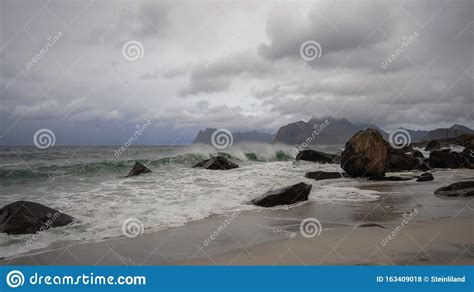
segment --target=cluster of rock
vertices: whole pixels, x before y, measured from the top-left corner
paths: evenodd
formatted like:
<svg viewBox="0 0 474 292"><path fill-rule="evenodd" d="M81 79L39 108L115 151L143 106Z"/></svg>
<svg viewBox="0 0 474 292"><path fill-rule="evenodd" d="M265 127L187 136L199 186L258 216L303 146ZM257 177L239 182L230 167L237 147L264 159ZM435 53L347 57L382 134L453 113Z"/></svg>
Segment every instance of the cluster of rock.
<svg viewBox="0 0 474 292"><path fill-rule="evenodd" d="M396 149L386 142L378 131L374 129L366 129L357 133L346 143L345 148L341 155L341 166L351 177L384 177L386 172L395 172L415 170L420 170L425 171L434 168L474 168L474 156L472 153L472 148L474 144L474 139L470 141L462 152L456 152L449 149L440 150L440 145L433 141L428 144L426 149L431 150L429 158L424 158L421 152L414 150L411 146L400 149Z"/></svg>
<svg viewBox="0 0 474 292"><path fill-rule="evenodd" d="M339 163L346 173L317 171L305 173L305 177L316 180L335 179L346 177L364 177L370 180L379 180L400 181L414 179L401 177L385 176L385 172L395 172L415 170L425 171L434 168L474 168L474 135L464 135L464 139L456 138L457 143L466 148L461 152L456 152L449 149L443 149L438 141L431 141L425 145L425 151L431 151L429 158L425 158L422 153L410 147L396 149L386 142L380 132L374 129L366 129L358 132L346 143L345 148L340 156L312 150L304 150L298 153L296 159L321 163ZM74 218L59 211L34 202L24 201L18 201L0 208L0 233L15 234L24 234L41 232L50 228L68 225L73 222ZM270 207L281 205L288 205L307 200L313 185L301 183L270 191L258 198L251 201L255 206ZM463 181L435 190L436 195L446 197L469 197L474 196L474 181ZM228 170L240 167L229 159L233 157L219 154L219 155L195 164L192 168L200 168L212 170ZM136 162L126 177L130 177L152 172L149 168L140 163ZM413 178L420 182L432 181L435 177L430 173L426 172Z"/></svg>

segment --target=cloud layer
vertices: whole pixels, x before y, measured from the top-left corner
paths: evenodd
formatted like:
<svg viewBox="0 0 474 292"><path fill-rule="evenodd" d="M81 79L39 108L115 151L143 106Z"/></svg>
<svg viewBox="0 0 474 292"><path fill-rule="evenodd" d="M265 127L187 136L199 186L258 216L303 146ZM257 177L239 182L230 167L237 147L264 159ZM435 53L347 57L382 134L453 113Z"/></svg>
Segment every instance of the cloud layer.
<svg viewBox="0 0 474 292"><path fill-rule="evenodd" d="M150 1L126 2L105 0L86 2L12 1L1 2L2 24L0 38L0 144L31 144L33 133L39 128L49 128L58 133L57 144L121 144L138 125L152 119L153 125L140 143L155 144L186 143L193 139L198 129L208 127L221 127L233 130L253 129L274 132L283 124L316 116L344 117L356 123L373 123L390 130L400 126L427 129L459 123L473 127L474 4L471 0L371 1L312 1L308 2L282 1ZM301 45L307 41L318 42L320 57L310 60L301 56ZM123 45L131 41L139 42L140 57L132 61L124 55Z"/></svg>

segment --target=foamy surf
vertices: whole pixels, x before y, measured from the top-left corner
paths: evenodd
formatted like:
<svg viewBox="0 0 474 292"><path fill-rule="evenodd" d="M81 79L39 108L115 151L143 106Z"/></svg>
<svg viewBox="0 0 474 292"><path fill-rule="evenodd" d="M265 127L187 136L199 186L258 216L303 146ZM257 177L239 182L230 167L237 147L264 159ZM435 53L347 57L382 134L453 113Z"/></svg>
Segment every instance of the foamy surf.
<svg viewBox="0 0 474 292"><path fill-rule="evenodd" d="M25 245L32 235L0 236L0 257L11 257L19 252L23 253L48 246L58 241L98 241L113 237L124 236L122 223L131 218L137 219L142 225L145 233L176 227L214 215L258 209L248 202L270 190L302 182L314 184L308 200L322 202L358 202L378 199L377 192L357 189L358 180L341 179L332 181L315 181L304 177L305 172L318 170L329 171L343 171L337 164L321 164L299 161L278 161L271 146L265 155L257 151L257 157L267 158L276 157L269 162L245 160L237 153L231 153L241 167L230 171L213 171L190 168L193 163L208 156L202 152L188 153L189 149L180 147L181 153L168 157L149 157L146 161L153 172L136 177L124 178L123 176L135 160L126 158L118 162L98 160L86 162L87 166L75 164L59 166L53 161L48 165L42 164L36 171L54 171L54 175L46 173L50 181L45 185L41 178L20 177L8 177L25 181L25 185L9 184L8 180L3 180L3 187L9 192L9 196L1 198L3 205L19 200L27 200L36 201L60 210L72 216L76 219L73 225L52 229L42 233L29 244ZM27 171L27 169L17 169L17 171ZM241 154L246 155L244 149Z"/></svg>

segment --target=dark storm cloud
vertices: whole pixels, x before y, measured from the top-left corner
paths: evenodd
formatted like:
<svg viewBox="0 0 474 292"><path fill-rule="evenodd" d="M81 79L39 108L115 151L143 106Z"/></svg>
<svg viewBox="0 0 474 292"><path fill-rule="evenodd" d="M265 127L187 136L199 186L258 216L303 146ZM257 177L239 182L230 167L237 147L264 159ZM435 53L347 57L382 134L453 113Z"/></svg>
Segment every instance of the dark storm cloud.
<svg viewBox="0 0 474 292"><path fill-rule="evenodd" d="M160 133L179 136L203 127L221 127L236 130L263 130L274 132L283 124L316 116L332 115L360 123L372 122L382 127L393 128L401 125L414 128L430 128L458 123L473 127L473 69L474 51L473 2L469 0L372 1L225 1L105 1L82 2L16 1L1 1L2 21L0 40L0 143L32 140L28 136L38 127L54 127L57 132L73 135L69 128L74 127L88 143L119 140L117 135L107 132L103 129L125 129L120 139L127 140L127 130L148 119L154 120L154 143L174 141L171 137L161 137ZM308 62L300 56L300 47L306 41L317 41L322 49L320 58ZM122 46L129 41L138 41L144 48L143 56L135 61L127 61L122 54ZM62 31L63 37L28 69L26 64L42 50L50 37ZM194 134L183 135L189 142ZM64 139L77 142L72 136Z"/></svg>

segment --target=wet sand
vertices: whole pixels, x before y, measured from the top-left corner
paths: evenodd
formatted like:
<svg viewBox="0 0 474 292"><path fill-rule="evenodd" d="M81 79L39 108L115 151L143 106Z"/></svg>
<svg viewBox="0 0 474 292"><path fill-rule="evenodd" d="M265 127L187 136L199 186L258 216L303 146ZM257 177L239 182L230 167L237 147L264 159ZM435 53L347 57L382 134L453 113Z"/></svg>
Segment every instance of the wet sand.
<svg viewBox="0 0 474 292"><path fill-rule="evenodd" d="M0 260L1 265L209 265L394 265L474 265L474 251L472 247L474 240L474 199L448 199L435 197L432 192L437 188L460 180L473 179L474 172L467 170L445 170L433 172L436 181L419 183L415 181L393 182L366 182L362 188L380 191L383 195L379 200L367 202L348 202L334 201L324 202L310 201L290 208L262 209L212 217L187 224L182 227L140 235L135 238L118 237L98 242L60 242L48 248ZM306 218L316 218L321 224L321 232L307 239L300 231L300 223ZM395 229L396 233L391 240L387 239ZM411 220L400 227L409 215ZM357 227L362 224L368 224L373 227Z"/></svg>

